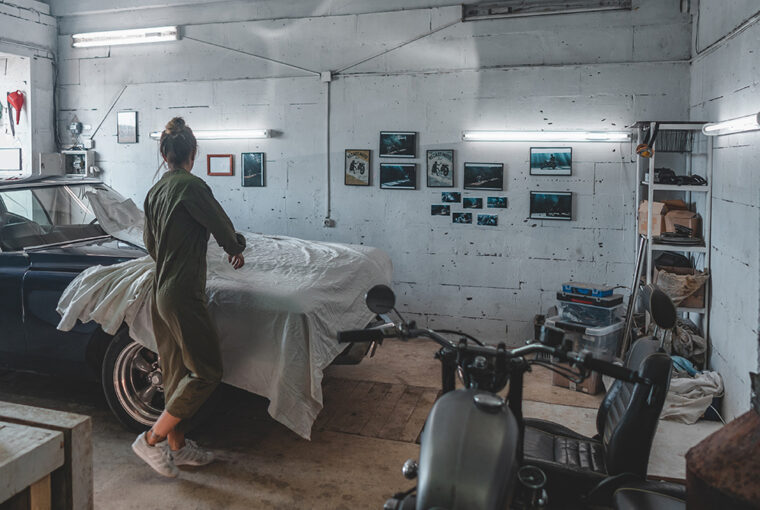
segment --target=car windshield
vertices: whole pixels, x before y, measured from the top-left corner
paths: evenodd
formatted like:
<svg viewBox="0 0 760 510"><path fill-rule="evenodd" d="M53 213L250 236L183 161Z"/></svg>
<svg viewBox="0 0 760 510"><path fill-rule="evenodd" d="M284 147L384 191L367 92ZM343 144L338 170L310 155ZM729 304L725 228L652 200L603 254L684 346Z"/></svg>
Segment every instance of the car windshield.
<svg viewBox="0 0 760 510"><path fill-rule="evenodd" d="M118 197L117 193L102 184L62 184L56 185L0 190L0 251L17 251L30 247L74 241L106 235L105 231L99 225L88 198L91 192L112 194Z"/></svg>

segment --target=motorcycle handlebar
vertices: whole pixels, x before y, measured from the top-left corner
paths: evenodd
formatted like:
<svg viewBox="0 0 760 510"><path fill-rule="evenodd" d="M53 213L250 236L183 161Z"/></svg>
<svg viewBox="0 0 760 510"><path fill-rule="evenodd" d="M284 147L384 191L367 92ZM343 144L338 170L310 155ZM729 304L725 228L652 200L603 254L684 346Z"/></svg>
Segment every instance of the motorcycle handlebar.
<svg viewBox="0 0 760 510"><path fill-rule="evenodd" d="M607 361L595 358L591 356L586 356L582 362L585 367L591 370L593 370L620 380L636 383L638 382L645 383L649 383L649 380L643 378L636 372L619 365L617 365Z"/></svg>
<svg viewBox="0 0 760 510"><path fill-rule="evenodd" d="M382 331L375 329L362 329L358 330L347 330L338 332L337 339L339 343L371 342L381 341L384 337Z"/></svg>

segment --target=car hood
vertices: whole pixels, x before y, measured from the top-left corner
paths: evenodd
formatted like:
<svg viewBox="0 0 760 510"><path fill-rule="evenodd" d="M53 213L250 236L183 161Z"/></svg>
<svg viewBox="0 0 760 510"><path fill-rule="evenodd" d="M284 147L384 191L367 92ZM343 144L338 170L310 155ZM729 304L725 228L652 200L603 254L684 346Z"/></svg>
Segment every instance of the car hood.
<svg viewBox="0 0 760 510"><path fill-rule="evenodd" d="M43 269L65 271L80 271L95 265L110 265L145 256L147 253L144 249L108 236L98 238L40 247L31 248L26 250L29 260L31 269Z"/></svg>

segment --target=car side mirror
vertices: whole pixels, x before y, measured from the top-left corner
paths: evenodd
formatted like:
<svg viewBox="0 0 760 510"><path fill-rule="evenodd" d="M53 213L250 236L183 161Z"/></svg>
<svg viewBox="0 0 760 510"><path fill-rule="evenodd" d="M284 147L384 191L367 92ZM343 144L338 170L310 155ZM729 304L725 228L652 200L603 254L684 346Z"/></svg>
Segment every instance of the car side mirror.
<svg viewBox="0 0 760 510"><path fill-rule="evenodd" d="M395 308L395 294L387 285L376 285L368 291L365 297L365 302L368 308L374 313L378 315L382 315L387 314Z"/></svg>

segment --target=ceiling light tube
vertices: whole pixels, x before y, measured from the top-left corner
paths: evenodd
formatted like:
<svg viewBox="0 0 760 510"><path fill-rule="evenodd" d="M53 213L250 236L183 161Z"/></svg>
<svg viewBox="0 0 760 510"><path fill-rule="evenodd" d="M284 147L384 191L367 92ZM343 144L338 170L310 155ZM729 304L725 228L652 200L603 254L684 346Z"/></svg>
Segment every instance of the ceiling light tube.
<svg viewBox="0 0 760 510"><path fill-rule="evenodd" d="M239 130L197 130L193 132L197 140L202 140L240 139L261 139L270 137L270 132L266 129L243 129ZM150 133L150 138L156 140L160 139L162 131L155 131Z"/></svg>
<svg viewBox="0 0 760 510"><path fill-rule="evenodd" d="M521 142L626 142L630 140L630 133L626 131L615 132L611 131L464 131L462 138L465 141Z"/></svg>
<svg viewBox="0 0 760 510"><path fill-rule="evenodd" d="M149 43L179 40L179 30L177 26L165 26L163 27L157 27L121 30L96 32L82 33L72 35L72 46L77 48L101 46L110 46Z"/></svg>
<svg viewBox="0 0 760 510"><path fill-rule="evenodd" d="M760 130L760 112L737 118L719 122L705 124L702 130L705 135L712 136L716 136L756 130Z"/></svg>

